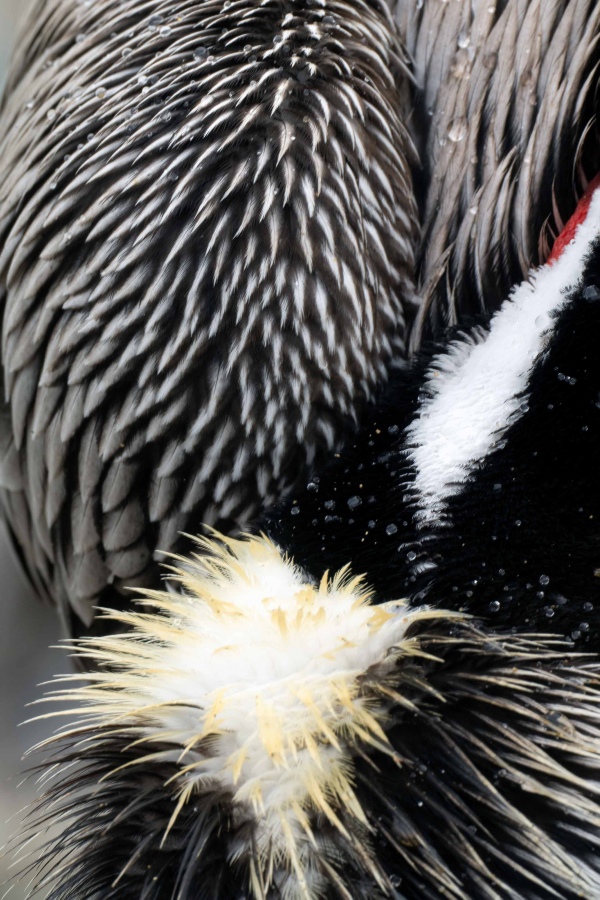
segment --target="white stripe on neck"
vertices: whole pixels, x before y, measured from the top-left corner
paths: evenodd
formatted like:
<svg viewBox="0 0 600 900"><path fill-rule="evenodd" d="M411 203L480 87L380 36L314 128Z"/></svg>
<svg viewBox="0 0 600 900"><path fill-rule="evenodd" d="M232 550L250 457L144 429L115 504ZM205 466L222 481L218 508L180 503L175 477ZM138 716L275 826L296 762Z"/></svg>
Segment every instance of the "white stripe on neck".
<svg viewBox="0 0 600 900"><path fill-rule="evenodd" d="M525 399L522 395L536 358L550 340L554 326L551 314L566 305L569 290L577 284L582 272L583 261L600 232L600 188L595 191L585 220L578 226L574 238L552 264L546 264L531 274L528 280L516 287L491 320L489 332L479 331L468 337L452 341L444 352L435 358L426 375L428 393L407 433L411 461L416 471L415 487L420 508L418 518L423 525L443 518L445 501L457 493L476 462L490 453L509 426L519 417Z"/></svg>

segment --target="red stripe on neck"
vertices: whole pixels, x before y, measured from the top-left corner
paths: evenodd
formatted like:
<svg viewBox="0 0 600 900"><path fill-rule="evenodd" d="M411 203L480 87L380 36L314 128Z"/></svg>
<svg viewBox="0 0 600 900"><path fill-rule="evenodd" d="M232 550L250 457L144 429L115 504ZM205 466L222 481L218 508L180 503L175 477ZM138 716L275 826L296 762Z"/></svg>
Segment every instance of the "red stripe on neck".
<svg viewBox="0 0 600 900"><path fill-rule="evenodd" d="M557 238L555 242L551 253L546 262L552 264L559 258L565 248L575 236L576 228L583 222L587 216L592 197L597 188L600 187L600 174L598 174L589 185L585 193L582 197L577 206L575 211Z"/></svg>

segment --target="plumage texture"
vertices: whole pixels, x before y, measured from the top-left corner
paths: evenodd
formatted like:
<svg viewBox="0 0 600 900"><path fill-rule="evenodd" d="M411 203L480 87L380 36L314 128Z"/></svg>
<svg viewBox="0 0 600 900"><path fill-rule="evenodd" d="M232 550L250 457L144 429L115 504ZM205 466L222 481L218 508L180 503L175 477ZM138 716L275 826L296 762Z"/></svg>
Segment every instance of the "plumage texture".
<svg viewBox="0 0 600 900"><path fill-rule="evenodd" d="M123 586L157 582L156 552L175 548L178 532L216 523L235 530L280 496L345 433L391 366L403 356L413 297L412 268L417 226L408 162L413 150L402 119L408 102L406 61L386 5L338 0L309 5L212 0L171 5L166 0L83 3L67 0L38 0L33 9L13 67L3 112L0 152L0 289L6 407L2 413L0 484L7 519L37 589L54 599L72 631L92 628L93 604L124 605Z"/></svg>
<svg viewBox="0 0 600 900"><path fill-rule="evenodd" d="M412 345L419 347L425 334L439 337L447 326L463 321L465 316L497 310L510 288L524 278L531 267L544 262L554 235L571 214L588 177L596 174L600 149L600 132L597 127L600 6L595 0L481 0L441 2L437 0L392 0L391 5L414 62L417 86L415 132L423 165L423 230L420 257L420 292L422 303Z"/></svg>
<svg viewBox="0 0 600 900"><path fill-rule="evenodd" d="M597 202L591 201L586 219L560 257L533 280L546 290L553 268L561 280L575 253L582 255L581 275L567 289L542 351L531 355L522 403L494 446L472 461L461 484L442 483L443 520L419 519L419 479L411 452L410 422L427 413L432 393L423 376L443 371L443 352L397 377L350 446L265 524L287 553L298 553L301 569L278 557L275 547L260 537L219 547L202 542L202 555L184 568L170 592L145 592L146 612L116 615L133 633L82 642L79 652L101 666L89 684L57 692L81 719L44 745L51 782L31 831L39 834L51 820L64 828L34 863L22 865L51 900L141 900L224 900L249 895L262 900L399 898L403 900L573 900L600 895L600 671L596 657L579 656L571 645L543 634L549 626L598 646L598 619L591 599L597 594L598 496L595 479L600 435L596 338L600 313L600 241L579 240L597 221ZM349 557L377 588L368 594L360 580L328 579L322 569ZM485 345L489 330L462 337L467 349ZM528 314L527 304L513 303L516 317ZM481 625L462 618L467 611L480 617ZM461 365L456 352L446 369Z"/></svg>
<svg viewBox="0 0 600 900"><path fill-rule="evenodd" d="M597 414L598 251L578 284L575 272L547 343L545 323L536 324L530 373L525 365L498 403L502 442L489 426L455 466L433 491L455 529L422 529L415 513L423 474L411 454L423 433L410 429L456 361L421 362L386 398L334 463L267 521L273 534L307 562L300 572L262 540L201 546L204 556L178 578L188 593L144 591L145 611L109 616L134 632L80 644L79 658L99 667L90 684L61 691L83 718L48 743L50 786L32 831L58 819L66 828L47 848L33 882L53 900L230 900L249 890L256 900L351 898L550 900L600 896L600 674L597 666L551 638L488 630L460 618L465 607L501 628L546 623L568 632L583 604L588 636L597 549L595 471L600 430ZM4 190L5 361L9 394L2 475L9 516L36 579L89 622L89 603L111 583L156 579L150 556L193 518L242 520L250 514L229 483L255 478L257 504L277 496L296 478L311 464L318 441L301 411L317 408L324 447L335 445L334 416L351 418L404 341L401 294L410 301L413 224L407 210L406 138L401 121L403 60L384 9L370 5L314 7L287 13L258 51L245 30L272 14L269 1L222 34L244 5L226 3L144 9L144 24L109 4L64 15L66 6L47 4L15 69L7 119L19 133ZM555 218L573 202L597 136L585 134L595 109L598 10L592 2L400 3L395 10L416 57L417 109L432 109L431 124L413 123L424 157L423 306L413 340L470 311L493 309L535 259L537 238L556 192ZM361 583L323 577L324 561L341 558L372 574L383 606L369 607ZM223 345L242 356L258 333L259 370L222 363ZM199 8L211 16L201 43L180 35ZM319 72L312 72L314 54L296 53L297 28L318 41ZM236 413L217 437L210 423L220 414L221 387ZM484 330L457 339L466 354L488 336ZM221 454L245 430L247 455ZM320 401L295 377L309 366ZM357 40L366 31L385 52L376 57ZM59 98L61 80L69 85L79 61L75 94ZM316 320L293 319L299 296ZM347 349L340 342L350 309L354 315ZM265 376L280 375L279 406ZM580 465L568 488L561 479L573 461ZM377 314L391 324L377 345ZM368 371L365 340L378 357ZM524 388L532 402L513 408ZM345 297L344 317L331 299ZM293 406L300 418L277 418ZM327 91L312 85L325 72ZM243 193L250 178L257 201Z"/></svg>
<svg viewBox="0 0 600 900"><path fill-rule="evenodd" d="M315 584L263 538L242 541L202 542L202 554L175 575L182 594L155 591L142 596L155 610L121 614L133 633L84 641L78 650L101 665L89 684L73 685L74 675L54 697L68 702L81 719L45 742L49 785L30 830L43 830L50 820L63 828L34 865L34 893L48 887L50 900L229 900L249 895L258 900L405 898L546 900L596 896L600 889L600 788L600 669L555 640L490 634L443 610L410 609L404 600L377 606L361 581L344 572Z"/></svg>

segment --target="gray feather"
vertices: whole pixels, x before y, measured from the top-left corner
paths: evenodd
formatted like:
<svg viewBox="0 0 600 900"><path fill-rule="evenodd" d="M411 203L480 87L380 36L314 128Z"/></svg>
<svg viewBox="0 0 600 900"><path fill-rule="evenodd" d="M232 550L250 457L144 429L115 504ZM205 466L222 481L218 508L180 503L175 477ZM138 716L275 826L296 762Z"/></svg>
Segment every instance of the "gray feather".
<svg viewBox="0 0 600 900"><path fill-rule="evenodd" d="M478 0L468 3L423 0L416 9L412 0L395 0L394 13L414 60L416 81L419 86L415 132L426 170L420 273L422 304L411 340L414 349L424 338L469 315L497 308L513 285L521 281L531 267L542 262L540 236L547 220L554 218L554 197L564 222L572 214L583 185L578 173L581 135L586 135L584 155L590 177L596 174L600 149L600 134L593 123L598 112L597 69L600 62L600 5L594 0Z"/></svg>
<svg viewBox="0 0 600 900"><path fill-rule="evenodd" d="M405 121L411 104L407 60L386 4L341 0L287 14L276 6L186 0L174 14L165 0L104 0L88 5L71 0L36 0L13 62L0 120L0 291L4 299L2 361L12 423L2 439L11 450L5 514L31 570L74 629L91 626L91 605L117 603L127 578L139 583L156 578L154 556L176 548L180 531L197 531L206 523L236 529L282 495L341 440L392 365L405 355L407 330L415 314L413 274L418 225L410 168L416 159Z"/></svg>

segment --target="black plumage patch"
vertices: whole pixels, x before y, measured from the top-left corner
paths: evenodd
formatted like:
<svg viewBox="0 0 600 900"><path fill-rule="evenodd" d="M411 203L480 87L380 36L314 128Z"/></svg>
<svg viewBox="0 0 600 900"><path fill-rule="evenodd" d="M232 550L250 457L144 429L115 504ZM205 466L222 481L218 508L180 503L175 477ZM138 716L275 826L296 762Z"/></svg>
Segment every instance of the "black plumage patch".
<svg viewBox="0 0 600 900"><path fill-rule="evenodd" d="M231 829L231 808L224 792L211 785L183 810L174 827L165 834L173 808L173 793L165 788L165 782L177 773L178 765L152 761L139 763L140 749L116 727L98 735L76 732L56 748L54 758L67 773L42 799L42 804L48 804L48 811L39 818L40 827L64 818L70 822L55 841L49 842L36 865L40 867L40 888L47 873L50 884L56 879L48 894L48 900L100 900L104 898L129 898L137 900L159 900L164 897L195 897L205 900L215 897L240 897L239 885L243 878L243 866L227 858L224 837ZM168 751L168 745L152 745L153 752ZM78 738L84 741L83 748L77 745ZM136 762L134 771L126 767ZM236 825L243 832L243 821Z"/></svg>
<svg viewBox="0 0 600 900"><path fill-rule="evenodd" d="M435 574L418 577L418 585L431 602L448 604L448 597L456 597L451 603L494 624L531 627L539 631L561 631L594 650L600 649L600 621L597 606L600 596L600 480L596 472L600 451L600 357L596 348L600 329L600 256L597 244L568 303L555 320L551 342L532 368L522 400L524 410L503 436L497 447L468 478L463 489L448 500L448 517L452 526L427 535L426 552L436 564Z"/></svg>
<svg viewBox="0 0 600 900"><path fill-rule="evenodd" d="M381 598L406 595L416 600L468 612L486 621L492 627L522 627L565 634L587 649L600 649L600 481L597 470L600 457L600 357L596 348L600 331L600 249L597 242L584 267L580 280L570 291L569 301L553 320L551 340L532 363L518 414L487 455L475 463L458 490L446 496L443 521L420 522L407 431L418 410L428 358L392 382L351 444L299 493L263 523L265 530L300 559L307 569L317 571L321 563L334 567L351 558L356 572L365 572Z"/></svg>
<svg viewBox="0 0 600 900"><path fill-rule="evenodd" d="M403 545L415 542L410 499L406 491L412 478L403 444L404 433L415 412L423 366L395 374L375 405L367 411L362 427L322 470L315 474L302 490L294 491L283 504L270 512L259 524L282 548L290 551L296 562L316 575L320 567L337 570L351 560L355 571L366 573L380 600L405 594L409 574Z"/></svg>

